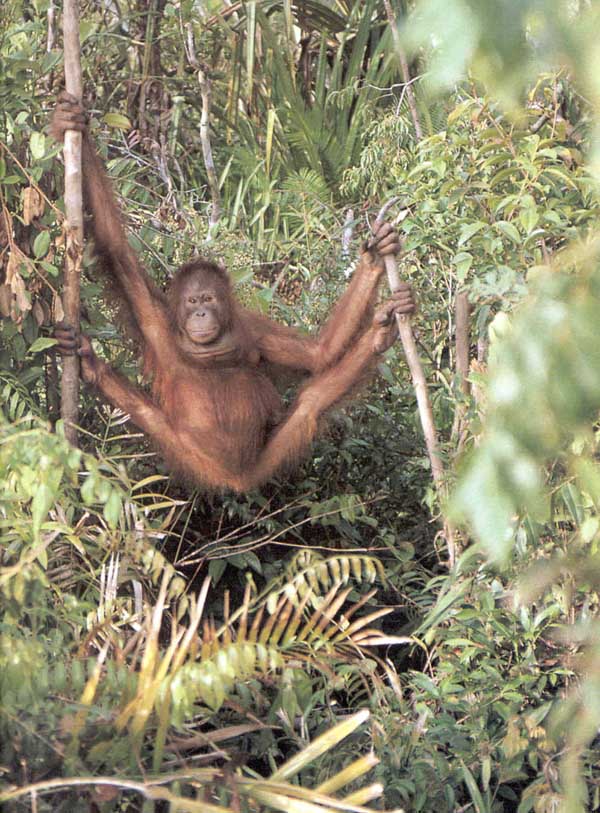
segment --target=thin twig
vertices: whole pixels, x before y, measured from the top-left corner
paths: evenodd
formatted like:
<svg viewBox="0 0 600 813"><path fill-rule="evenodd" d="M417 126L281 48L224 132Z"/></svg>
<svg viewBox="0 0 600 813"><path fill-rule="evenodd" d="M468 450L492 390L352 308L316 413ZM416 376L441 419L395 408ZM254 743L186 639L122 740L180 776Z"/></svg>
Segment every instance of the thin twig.
<svg viewBox="0 0 600 813"><path fill-rule="evenodd" d="M213 157L210 136L211 88L211 82L206 69L198 60L195 51L193 31L191 24L186 25L186 54L190 63L197 71L202 101L202 107L199 133L212 203L210 211L207 241L211 239L215 228L220 220L221 210L221 201L218 178Z"/></svg>
<svg viewBox="0 0 600 813"><path fill-rule="evenodd" d="M417 141L422 140L422 130L415 95L412 85L408 63L405 52L402 45L395 14L392 8L391 0L384 0L384 5L391 31L405 86L406 95L414 126Z"/></svg>

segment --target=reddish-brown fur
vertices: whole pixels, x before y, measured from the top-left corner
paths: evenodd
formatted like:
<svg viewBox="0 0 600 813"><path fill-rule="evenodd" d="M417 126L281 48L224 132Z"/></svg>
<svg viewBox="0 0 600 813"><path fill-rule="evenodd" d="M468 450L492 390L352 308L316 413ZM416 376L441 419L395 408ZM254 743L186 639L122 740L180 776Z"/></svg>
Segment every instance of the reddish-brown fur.
<svg viewBox="0 0 600 813"><path fill-rule="evenodd" d="M144 346L144 368L152 377L152 397L147 396L96 356L86 336L76 337L68 326L57 326L56 333L61 353L79 352L84 380L96 386L108 401L123 410L159 447L171 466L210 488L243 491L256 487L283 467L296 461L309 449L321 417L355 387L373 367L373 360L395 340L395 313L410 313L415 307L407 285L375 312L375 300L383 267L382 254L399 251L398 237L388 225L379 231L370 250L364 252L348 288L316 339L243 308L233 296L226 270L200 258L181 267L165 297L148 277L128 244L109 181L88 136L81 109L71 97L63 96L53 119L53 133L60 139L67 128L82 130L84 181L97 250L129 305ZM310 375L285 417L281 400L272 380L276 368L288 368Z"/></svg>

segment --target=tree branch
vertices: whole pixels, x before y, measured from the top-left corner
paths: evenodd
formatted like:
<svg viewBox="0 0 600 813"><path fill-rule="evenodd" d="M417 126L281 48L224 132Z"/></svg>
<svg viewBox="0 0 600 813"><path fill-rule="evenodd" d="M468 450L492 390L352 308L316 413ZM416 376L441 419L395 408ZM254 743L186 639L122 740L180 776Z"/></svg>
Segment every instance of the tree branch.
<svg viewBox="0 0 600 813"><path fill-rule="evenodd" d="M400 337L416 394L418 409L435 486L441 503L446 498L446 486L444 468L440 452L436 429L424 371L420 360L409 317L405 315L396 315ZM386 255L384 259L390 289L392 293L400 287L400 280L395 255ZM455 532L450 522L446 520L444 524L444 532L447 543L449 568L455 565L456 553ZM382 207L377 217L377 223L382 221L387 211L398 199L394 198Z"/></svg>
<svg viewBox="0 0 600 813"><path fill-rule="evenodd" d="M211 239L215 228L220 219L221 211L221 202L218 178L213 158L210 134L211 88L211 83L205 67L199 63L196 53L192 26L189 22L186 26L186 55L192 67L197 70L202 102L202 108L199 134L202 147L203 156L212 203L209 219L209 225L207 241Z"/></svg>
<svg viewBox="0 0 600 813"><path fill-rule="evenodd" d="M390 0L384 0L384 5L391 30L395 48L399 61L408 103L414 126L416 139L420 141L422 137L422 130L417 106L408 64L405 52L402 46L400 35L395 15Z"/></svg>

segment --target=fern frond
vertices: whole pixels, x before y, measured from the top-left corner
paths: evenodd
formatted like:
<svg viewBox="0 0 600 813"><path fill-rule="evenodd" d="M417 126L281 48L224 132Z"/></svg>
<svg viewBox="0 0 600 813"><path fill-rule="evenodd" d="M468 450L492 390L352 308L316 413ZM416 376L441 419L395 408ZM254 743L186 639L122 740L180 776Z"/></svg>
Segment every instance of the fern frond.
<svg viewBox="0 0 600 813"><path fill-rule="evenodd" d="M249 678L282 669L285 664L283 655L276 647L264 645L260 642L243 641L213 647L210 655L203 655L199 661L186 663L174 676L170 688L173 705L172 712L173 725L180 725L195 714L194 706L198 701L214 710L218 710L229 697L237 684Z"/></svg>
<svg viewBox="0 0 600 813"><path fill-rule="evenodd" d="M3 371L0 375L0 409L7 420L13 423L20 421L32 422L37 418L41 422L42 412L39 406L31 396L27 388L16 376L9 372Z"/></svg>
<svg viewBox="0 0 600 813"><path fill-rule="evenodd" d="M283 191L287 193L288 203L296 202L296 208L298 205L298 199L302 201L309 201L325 203L330 201L331 196L323 176L312 169L303 168L298 171L293 171L287 175L282 184Z"/></svg>
<svg viewBox="0 0 600 813"><path fill-rule="evenodd" d="M313 553L295 559L292 567L306 566L295 575L302 577L296 584L293 579L267 596L253 596L249 584L241 606L230 615L228 595L225 602L225 621L217 628L211 618L202 618L209 585L207 578L197 599L190 597L187 626L172 622L170 642L165 651L159 647L159 635L164 626L171 573L165 572L154 608L146 611L145 635L137 657L137 686L120 712L115 723L117 730L128 729L138 746L153 711L158 717L158 730L155 742L155 768L160 767L169 725L181 726L196 713L198 704L217 711L241 683L255 677L263 677L300 661L308 668L329 674L335 679L331 664L364 665L367 648L385 644L405 643L411 640L385 635L373 627L374 622L390 612L392 608L381 608L363 615L358 614L377 592L373 589L348 606L353 585L334 578L330 560L312 559ZM367 557L341 557L346 560L356 558L353 569L349 561L344 572L348 583L351 575L373 579L378 571L371 565L366 567ZM315 595L307 575L311 567L320 573L312 576L320 595Z"/></svg>
<svg viewBox="0 0 600 813"><path fill-rule="evenodd" d="M384 585L386 581L384 568L380 560L363 554L341 554L325 557L314 551L304 548L294 556L287 568L283 578L288 580L279 590L290 597L295 594L301 598L310 591L313 595L313 601L317 601L323 591L329 589L336 584L347 585L351 579L355 584L372 583L378 578ZM274 601L278 593L272 589L269 599L270 604Z"/></svg>

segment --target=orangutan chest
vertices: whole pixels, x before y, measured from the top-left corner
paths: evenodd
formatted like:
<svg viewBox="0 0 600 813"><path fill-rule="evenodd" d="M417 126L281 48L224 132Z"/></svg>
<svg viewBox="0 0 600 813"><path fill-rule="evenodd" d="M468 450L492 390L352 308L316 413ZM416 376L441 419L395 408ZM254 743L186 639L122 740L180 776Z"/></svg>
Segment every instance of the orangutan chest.
<svg viewBox="0 0 600 813"><path fill-rule="evenodd" d="M169 388L168 403L163 399L159 382L156 395L164 411L176 428L207 433L217 431L236 439L245 438L254 443L253 435L263 435L269 427L278 422L281 409L280 397L270 380L257 369L243 367L194 372L177 378L175 387Z"/></svg>

